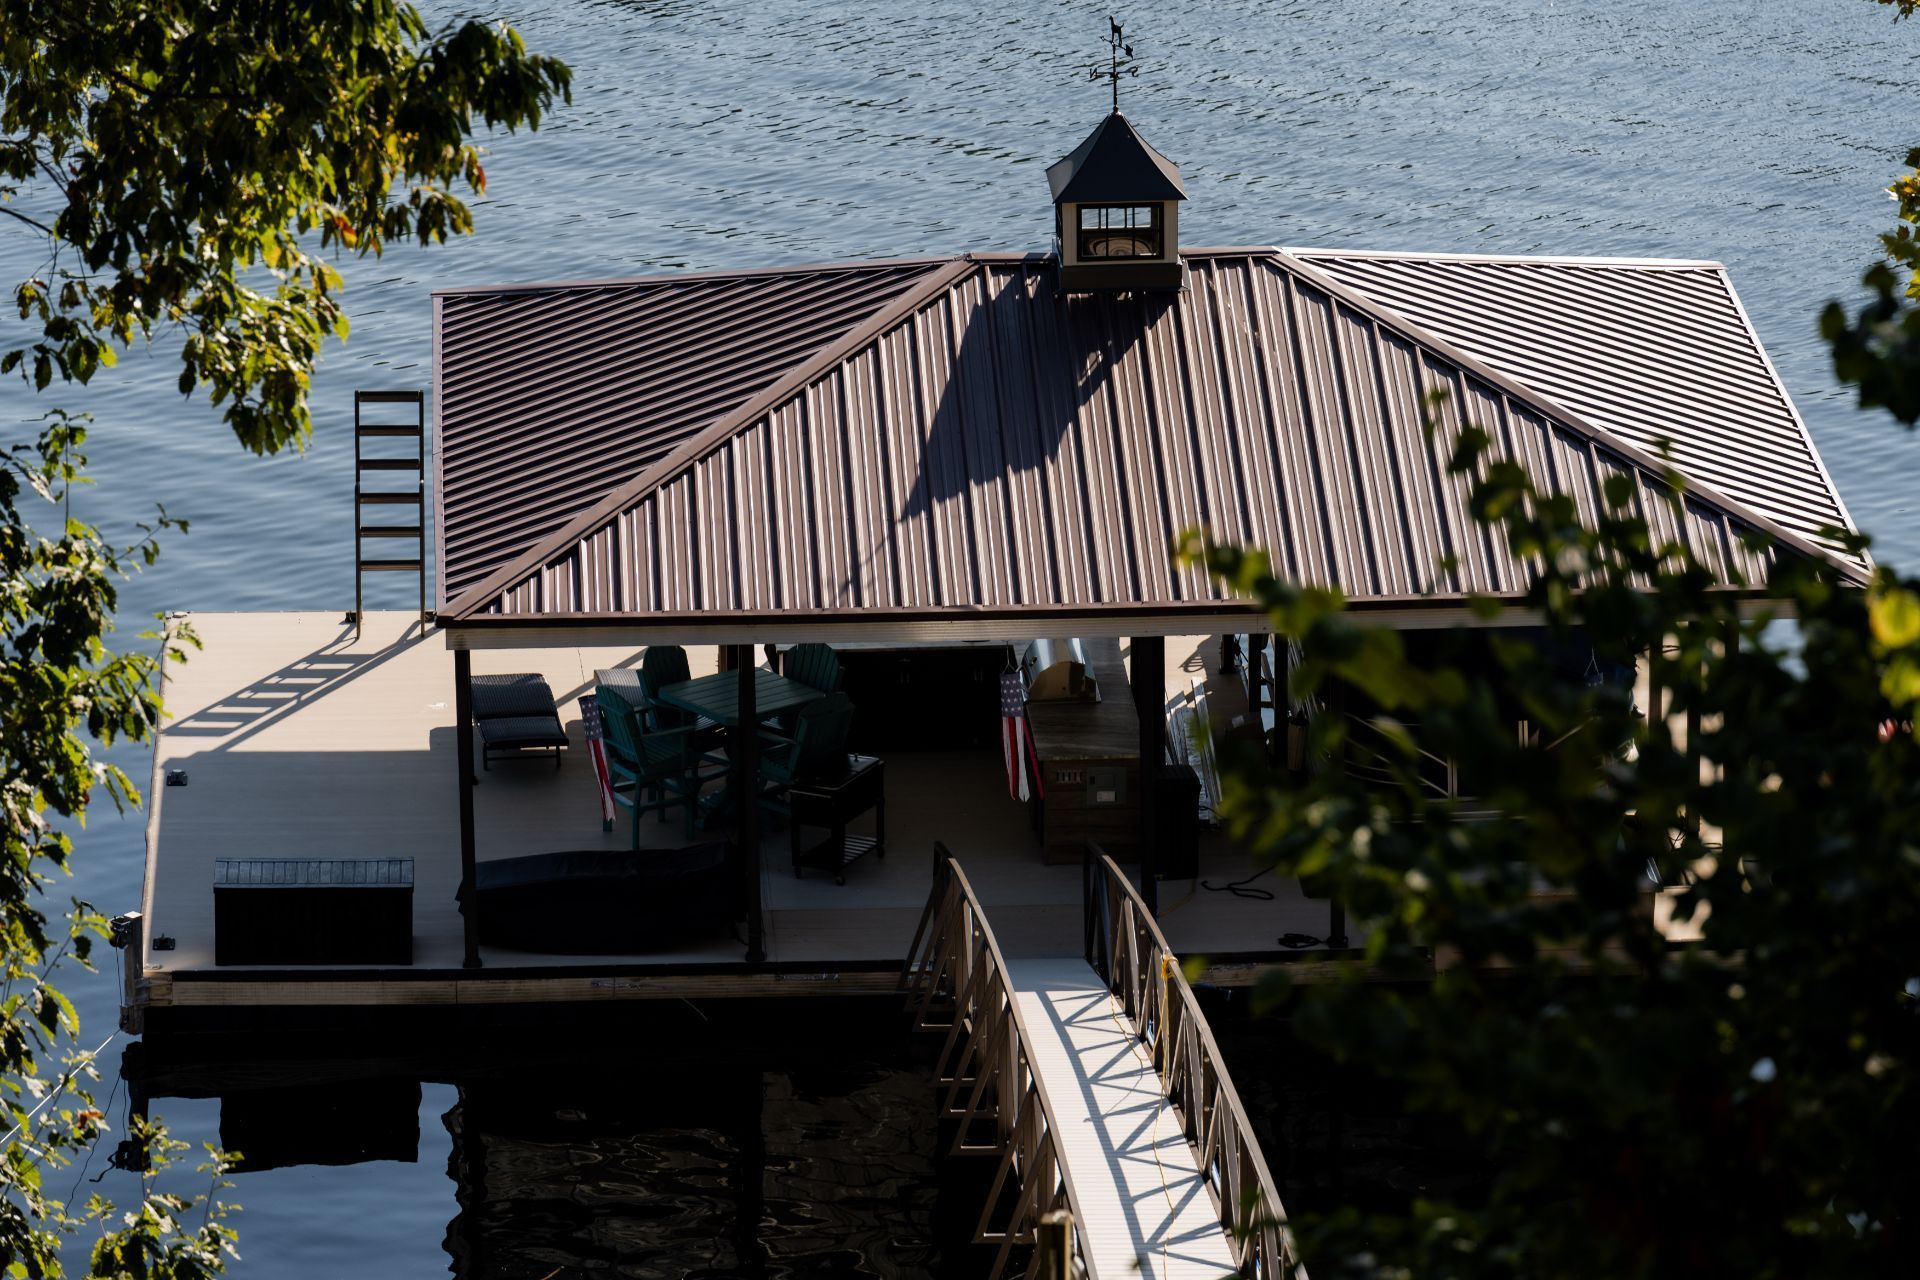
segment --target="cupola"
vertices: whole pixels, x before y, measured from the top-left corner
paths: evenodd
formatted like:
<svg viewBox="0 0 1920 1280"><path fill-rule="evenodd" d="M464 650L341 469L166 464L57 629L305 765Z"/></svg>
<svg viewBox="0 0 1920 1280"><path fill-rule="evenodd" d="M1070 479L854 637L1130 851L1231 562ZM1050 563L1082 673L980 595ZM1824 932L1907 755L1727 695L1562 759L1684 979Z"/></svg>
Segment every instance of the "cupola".
<svg viewBox="0 0 1920 1280"><path fill-rule="evenodd" d="M1184 271L1178 252L1178 204L1187 198L1177 167L1145 141L1117 108L1071 153L1047 170L1054 204L1062 289L1069 292L1179 289Z"/></svg>
<svg viewBox="0 0 1920 1280"><path fill-rule="evenodd" d="M1176 290L1182 287L1184 270L1178 251L1178 204L1187 198L1178 169L1141 137L1119 110L1120 83L1140 71L1119 21L1110 18L1108 58L1084 65L1090 80L1110 82L1113 110L1075 150L1047 169L1056 215L1056 242L1063 292Z"/></svg>

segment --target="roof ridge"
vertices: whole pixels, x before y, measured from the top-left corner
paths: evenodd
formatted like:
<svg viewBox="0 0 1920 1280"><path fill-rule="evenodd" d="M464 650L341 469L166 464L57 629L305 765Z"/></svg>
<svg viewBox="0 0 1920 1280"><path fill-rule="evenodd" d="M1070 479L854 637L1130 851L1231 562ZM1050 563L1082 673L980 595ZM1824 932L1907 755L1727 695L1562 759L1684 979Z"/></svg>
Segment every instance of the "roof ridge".
<svg viewBox="0 0 1920 1280"><path fill-rule="evenodd" d="M1272 261L1371 318L1397 330L1555 422L1615 452L1627 460L1662 477L1679 468L1580 415L1516 377L1493 368L1489 363L1384 303L1369 296L1289 250L1275 248ZM1806 539L1712 487L1686 476L1685 494L1696 496L1783 544L1833 566L1858 583L1865 584L1862 567L1839 556L1836 552Z"/></svg>
<svg viewBox="0 0 1920 1280"><path fill-rule="evenodd" d="M1765 370L1775 393L1781 401L1797 430L1808 455L1847 527L1858 534L1859 528L1813 439L1812 435L1779 373L1737 291L1732 286L1730 274L1722 271L1720 281L1730 303L1741 322L1745 337L1758 361ZM1874 561L1870 549L1863 549L1860 554L1868 567L1873 567Z"/></svg>
<svg viewBox="0 0 1920 1280"><path fill-rule="evenodd" d="M828 273L898 269L917 266L932 268L951 261L955 255L931 254L884 259L835 261L692 271L669 271L640 276L538 281L487 285L449 286L430 290L430 297L453 297L555 292L648 285L660 285L783 276L795 277Z"/></svg>
<svg viewBox="0 0 1920 1280"><path fill-rule="evenodd" d="M828 370L980 267L970 254L930 261L941 264L835 339L824 344L748 400L722 415L628 482L613 489L592 506L465 591L460 598L449 603L442 616L461 621L584 536L605 525L656 488L674 478L717 446L798 394Z"/></svg>
<svg viewBox="0 0 1920 1280"><path fill-rule="evenodd" d="M1334 258L1357 260L1421 261L1497 265L1572 266L1609 269L1704 270L1726 272L1724 264L1716 260L1646 257L1504 254L1446 251L1408 251L1347 249L1303 246L1281 246L1280 251L1301 259Z"/></svg>

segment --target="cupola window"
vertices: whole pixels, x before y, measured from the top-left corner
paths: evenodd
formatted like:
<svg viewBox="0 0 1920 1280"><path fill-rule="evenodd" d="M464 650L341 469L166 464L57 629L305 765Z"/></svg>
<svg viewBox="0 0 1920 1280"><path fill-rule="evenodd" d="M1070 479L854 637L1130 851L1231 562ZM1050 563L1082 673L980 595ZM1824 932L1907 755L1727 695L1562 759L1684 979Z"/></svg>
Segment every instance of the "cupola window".
<svg viewBox="0 0 1920 1280"><path fill-rule="evenodd" d="M1164 228L1161 204L1085 204L1077 206L1078 220L1077 257L1082 260L1119 260L1160 259L1164 257Z"/></svg>

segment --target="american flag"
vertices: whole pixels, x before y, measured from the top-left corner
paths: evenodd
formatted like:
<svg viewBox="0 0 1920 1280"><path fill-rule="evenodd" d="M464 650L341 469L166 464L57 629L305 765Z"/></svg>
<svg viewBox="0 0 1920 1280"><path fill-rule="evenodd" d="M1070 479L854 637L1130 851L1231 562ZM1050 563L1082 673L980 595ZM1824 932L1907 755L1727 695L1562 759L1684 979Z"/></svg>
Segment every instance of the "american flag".
<svg viewBox="0 0 1920 1280"><path fill-rule="evenodd" d="M1020 675L1016 672L1005 672L1000 676L1003 744L1010 796L1025 802L1037 794L1044 799L1044 792L1040 785L1038 763L1026 719L1026 696ZM1033 792L1028 789L1031 772Z"/></svg>
<svg viewBox="0 0 1920 1280"><path fill-rule="evenodd" d="M603 815L603 830L611 830L616 810L608 765L605 753L601 715L596 696L578 698L588 748L600 785Z"/></svg>

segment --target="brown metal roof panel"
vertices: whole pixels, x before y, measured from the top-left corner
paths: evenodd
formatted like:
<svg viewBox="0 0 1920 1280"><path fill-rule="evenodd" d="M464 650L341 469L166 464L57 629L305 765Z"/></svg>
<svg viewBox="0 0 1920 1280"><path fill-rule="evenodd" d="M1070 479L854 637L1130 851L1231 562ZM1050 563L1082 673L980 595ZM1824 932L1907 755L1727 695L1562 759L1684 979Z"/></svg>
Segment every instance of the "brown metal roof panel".
<svg viewBox="0 0 1920 1280"><path fill-rule="evenodd" d="M441 589L452 599L589 506L611 485L629 479L734 405L750 399L792 366L873 314L942 264L922 262L828 271L657 280L635 284L449 294L437 299L440 401L437 446L442 462L445 572Z"/></svg>
<svg viewBox="0 0 1920 1280"><path fill-rule="evenodd" d="M1043 270L1031 263L976 265L840 357L760 418L747 420L630 502L632 528L659 529L657 545L588 531L549 560L540 607L565 599L615 600L614 581L635 581L634 601L665 615L926 608L983 611L1219 599L1219 589L1192 570L1177 576L1166 560L1171 536L1196 520L1267 549L1277 567L1324 565L1312 576L1364 599L1400 599L1431 590L1509 592L1523 581L1504 542L1469 518L1466 481L1446 469L1459 422L1481 423L1548 488L1571 494L1586 519L1598 512L1605 475L1629 470L1661 537L1684 538L1734 573L1745 564L1731 532L1744 521L1705 498L1676 520L1657 475L1620 458L1618 448L1543 401L1463 367L1445 346L1326 290L1277 255L1216 256L1195 264L1193 290L1180 300L1055 295ZM609 564L602 579L569 566L646 555L660 567ZM1429 438L1427 393L1447 391ZM528 597L516 587L505 598L517 609ZM610 584L573 591L573 580Z"/></svg>
<svg viewBox="0 0 1920 1280"><path fill-rule="evenodd" d="M1757 340L1722 269L1712 264L1676 269L1625 263L1530 263L1508 259L1458 260L1304 251L1308 260L1600 424L1648 447L1665 435L1689 473L1804 534L1846 521L1845 509Z"/></svg>

